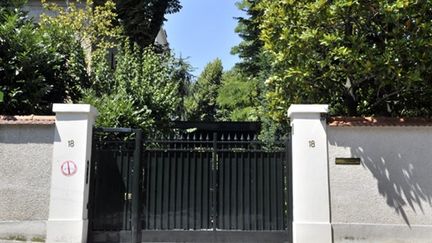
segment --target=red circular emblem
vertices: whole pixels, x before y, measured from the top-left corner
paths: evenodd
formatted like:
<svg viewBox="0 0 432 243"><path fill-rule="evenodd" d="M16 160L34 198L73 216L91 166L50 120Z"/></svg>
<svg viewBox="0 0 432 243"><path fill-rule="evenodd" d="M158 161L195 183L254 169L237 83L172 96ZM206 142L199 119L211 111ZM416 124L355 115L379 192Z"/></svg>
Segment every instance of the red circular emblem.
<svg viewBox="0 0 432 243"><path fill-rule="evenodd" d="M77 165L72 161L64 161L61 165L61 172L66 176L70 176L74 175L77 171Z"/></svg>

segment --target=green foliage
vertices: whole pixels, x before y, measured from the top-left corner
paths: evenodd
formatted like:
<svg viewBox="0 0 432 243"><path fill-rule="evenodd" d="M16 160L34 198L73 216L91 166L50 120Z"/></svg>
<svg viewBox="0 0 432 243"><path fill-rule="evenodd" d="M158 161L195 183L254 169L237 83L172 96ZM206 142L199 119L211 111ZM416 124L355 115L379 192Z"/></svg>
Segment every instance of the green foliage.
<svg viewBox="0 0 432 243"><path fill-rule="evenodd" d="M84 103L91 104L98 109L99 115L96 122L97 126L106 127L132 127L137 128L139 127L148 130L154 125L150 117L151 111L145 108L138 110L134 105L134 101L133 97L127 94L125 90L121 89L118 89L117 93L114 93L99 95L92 90L88 90L83 100Z"/></svg>
<svg viewBox="0 0 432 243"><path fill-rule="evenodd" d="M266 148L272 148L278 145L274 143L277 141L282 141L280 140L286 141L287 137L289 134L290 129L288 121L278 122L276 122L268 116L263 112L264 115L262 115L261 120L261 131L258 137L258 139L264 143Z"/></svg>
<svg viewBox="0 0 432 243"><path fill-rule="evenodd" d="M399 0L393 1L365 1L345 0L327 1L319 0L313 1L261 0L257 8L267 13L260 17L261 38L265 44L265 48L272 57L273 74L267 81L269 91L267 95L271 116L278 121L282 120L289 105L295 103L330 103L332 114L343 115L425 116L432 116L432 68L432 42L430 36L432 25L430 21L432 17L432 2L428 1Z"/></svg>
<svg viewBox="0 0 432 243"><path fill-rule="evenodd" d="M1 91L3 95L3 99L0 112L7 114L24 114L35 113L44 114L51 113L50 109L51 103L75 102L81 99L83 90L90 85L86 68L91 59L90 52L91 49L97 58L105 54L108 49L113 47L120 34L120 28L115 26L116 16L114 12L115 4L111 1L107 1L104 5L94 7L92 1L88 0L85 4L70 2L66 9L52 3L43 2L46 9L53 12L52 16L42 15L38 27L25 18L25 13L17 9L21 1L10 1L2 2L0 21L0 63ZM85 48L87 52L87 59L84 53Z"/></svg>
<svg viewBox="0 0 432 243"><path fill-rule="evenodd" d="M95 105L101 113L97 122L100 126L116 126L139 127L148 132L162 124L175 119L185 113L180 98L186 95L191 78L189 65L184 59L176 59L169 54L157 54L152 47L143 49L125 40L122 28L138 43L147 45L153 42L164 19L164 14L178 11L180 7L178 0L164 1L141 1L132 9L120 9L117 13L114 1L99 1L96 5L90 0L83 2L70 1L66 8L43 0L44 7L54 15L41 15L39 27L24 18L24 13L16 10L19 1L1 2L0 29L0 98L1 112L7 114L50 113L50 105L54 102L75 102L80 99L85 88L85 98L81 100ZM109 52L117 49L119 53L116 57L117 66L114 70L108 60ZM132 1L119 1L117 5L128 6ZM128 22L122 22L124 17L128 18ZM122 14L119 19L118 13Z"/></svg>
<svg viewBox="0 0 432 243"><path fill-rule="evenodd" d="M238 24L235 30L243 40L240 43L232 48L231 53L239 56L241 61L236 64L236 67L245 75L249 77L260 77L263 71L268 71L270 68L266 55L263 51L263 42L259 37L260 33L259 24L260 24L259 20L264 13L261 9L257 8L258 0L242 0L236 3L236 4L239 9L246 13L247 17L237 17Z"/></svg>
<svg viewBox="0 0 432 243"><path fill-rule="evenodd" d="M259 103L258 96L258 84L256 80L247 78L236 69L233 69L224 73L222 77L222 84L218 91L217 102L219 108L218 111L218 116L219 120L238 121L257 121L259 117L258 110Z"/></svg>
<svg viewBox="0 0 432 243"><path fill-rule="evenodd" d="M207 64L203 71L198 78L196 83L192 86L191 91L191 95L186 99L185 104L187 112L187 116L189 120L202 121L212 121L216 120L217 106L216 100L218 95L218 90L221 84L223 69L222 63L220 59L215 59L215 60Z"/></svg>
<svg viewBox="0 0 432 243"><path fill-rule="evenodd" d="M186 97L190 95L190 90L193 79L194 78L191 72L193 69L190 63L185 58L179 57L181 58L172 58L172 80L178 84L178 93L180 101L177 108L176 107L176 112L181 120L186 120L187 112L185 106L185 101Z"/></svg>
<svg viewBox="0 0 432 243"><path fill-rule="evenodd" d="M116 0L116 12L120 20L119 22L124 29L126 35L134 42L142 47L146 47L153 44L156 37L162 25L165 20L164 15L178 12L181 9L180 0L148 0L144 1L140 0ZM103 4L106 0L96 0L96 4Z"/></svg>
<svg viewBox="0 0 432 243"><path fill-rule="evenodd" d="M238 23L236 31L242 39L239 45L232 48L232 54L236 54L240 57L240 61L235 66L239 73L241 83L234 82L226 87L225 90L237 90L235 96L231 99L232 105L230 109L232 111L231 115L231 119L238 120L259 120L262 124L260 139L267 143L275 139L275 135L285 134L286 132L283 128L281 121L276 122L269 117L268 110L268 102L265 98L267 88L264 83L267 78L271 75L272 69L271 65L273 57L263 50L264 44L260 37L261 32L260 25L261 18L264 16L265 10L258 7L260 0L240 0L237 4L238 8L246 13L246 17L237 17ZM248 104L235 101L239 99L238 95L244 98L239 100L249 100Z"/></svg>
<svg viewBox="0 0 432 243"><path fill-rule="evenodd" d="M84 5L79 3L71 3L64 9L55 4L45 4L46 8L57 13L54 17L42 16L42 23L59 23L63 28L72 30L88 52L88 60L91 61L90 73L91 89L88 89L82 102L93 104L100 112L97 121L98 126L115 127L139 127L149 132L171 120L178 119L183 113L181 98L184 94L190 81L190 65L182 59L177 60L168 53L157 54L157 48L150 47L143 49L148 43L140 47L142 35L146 35L155 29L159 30L164 14L180 8L177 1L153 1L154 3L146 1L135 2L131 1L95 1L87 0ZM110 52L118 52L115 56L115 67L112 66ZM157 32L150 38L152 44L156 36ZM162 18L156 22L162 8ZM124 34L132 35L130 39L125 39ZM151 25L158 23L156 27Z"/></svg>
<svg viewBox="0 0 432 243"><path fill-rule="evenodd" d="M100 5L95 6L92 0L87 0L83 3L70 1L66 8L62 7L55 3L49 3L44 0L42 0L44 8L52 13L51 15L43 14L41 16L40 22L42 26L56 27L61 29L65 29L71 31L87 53L87 63L93 63L90 53L95 56L106 55L107 50L114 48L119 40L122 36L122 28L116 25L118 17L115 11L115 3L109 0Z"/></svg>
<svg viewBox="0 0 432 243"><path fill-rule="evenodd" d="M97 125L112 127L112 126L135 127L141 128L148 132L162 124L177 118L176 111L180 101L178 93L178 84L172 79L173 67L173 58L168 55L162 55L158 54L150 47L143 49L126 41L119 48L119 52L116 56L117 65L115 70L111 70L107 67L106 58L99 58L100 63L94 63L96 68L93 78L97 80L92 83L99 84L93 88L93 91L89 91L83 101L92 104L99 110L100 114L97 121Z"/></svg>
<svg viewBox="0 0 432 243"><path fill-rule="evenodd" d="M3 101L0 107L0 114L29 114L33 113L44 114L51 113L50 107L52 103L74 102L80 99L82 89L88 85L83 52L78 41L73 37L73 33L67 29L58 28L58 26L35 26L30 20L26 19L24 13L16 9L12 10L0 7L0 89L3 95Z"/></svg>

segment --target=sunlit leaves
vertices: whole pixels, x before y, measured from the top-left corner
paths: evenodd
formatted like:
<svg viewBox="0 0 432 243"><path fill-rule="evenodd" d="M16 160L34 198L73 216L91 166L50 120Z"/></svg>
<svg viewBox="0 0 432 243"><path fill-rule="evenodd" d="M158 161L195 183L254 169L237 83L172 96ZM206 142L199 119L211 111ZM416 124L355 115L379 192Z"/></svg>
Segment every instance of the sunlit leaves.
<svg viewBox="0 0 432 243"><path fill-rule="evenodd" d="M261 0L257 8L265 12L260 21L261 39L264 43L265 50L272 56L272 75L278 78L270 78L267 97L270 107L270 113L277 118L281 118L291 103L329 103L334 114L347 115L379 115L402 116L432 115L432 109L429 105L432 101L432 70L426 67L432 66L431 32L432 6L430 1L399 0L393 1L361 1L355 0L313 1Z"/></svg>
<svg viewBox="0 0 432 243"><path fill-rule="evenodd" d="M202 72L199 76L196 82L191 88L191 95L187 99L185 103L189 121L190 120L212 121L216 120L216 115L218 107L217 102L218 91L221 84L222 79L223 69L222 63L220 59L216 59L211 62L207 64Z"/></svg>
<svg viewBox="0 0 432 243"><path fill-rule="evenodd" d="M74 37L72 31L61 28L57 25L47 28L43 26L37 26L25 17L25 13L17 9L0 8L0 91L3 95L0 113L5 114L46 114L51 113L51 103L75 102L81 97L82 91L88 84L84 54L79 42Z"/></svg>
<svg viewBox="0 0 432 243"><path fill-rule="evenodd" d="M51 28L57 26L61 28L73 31L75 36L87 50L94 49L104 49L113 48L115 41L121 36L121 27L116 25L117 15L115 12L115 3L112 1L107 1L102 5L95 6L92 0L87 0L84 2L79 2L70 1L66 7L66 8L55 3L52 3L42 0L44 7L53 14L49 15L42 13L40 22L41 26L47 28Z"/></svg>
<svg viewBox="0 0 432 243"><path fill-rule="evenodd" d="M92 104L96 106L100 113L97 123L102 126L123 126L141 128L146 132L150 132L162 123L178 118L176 112L180 101L179 90L177 80L172 79L174 71L173 58L167 54L158 54L150 47L143 49L126 41L120 45L116 60L117 65L115 70L110 69L104 58L99 58L97 63L94 64L96 69L92 77L98 81L93 82L97 85L92 88L95 90L88 92L84 101Z"/></svg>
<svg viewBox="0 0 432 243"><path fill-rule="evenodd" d="M219 108L218 113L218 120L239 121L254 121L258 120L259 114L259 87L258 80L252 78L248 78L243 75L237 69L233 69L223 74L221 86L218 91L217 102Z"/></svg>

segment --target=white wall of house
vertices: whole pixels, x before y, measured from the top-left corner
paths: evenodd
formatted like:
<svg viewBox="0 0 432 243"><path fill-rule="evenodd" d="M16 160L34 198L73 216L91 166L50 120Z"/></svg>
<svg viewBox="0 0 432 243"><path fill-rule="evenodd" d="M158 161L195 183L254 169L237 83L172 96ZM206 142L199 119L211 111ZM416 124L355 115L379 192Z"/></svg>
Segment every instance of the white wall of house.
<svg viewBox="0 0 432 243"><path fill-rule="evenodd" d="M167 39L167 35L165 29L162 27L161 27L155 39L155 44L164 46L168 47L169 44Z"/></svg>
<svg viewBox="0 0 432 243"><path fill-rule="evenodd" d="M329 180L330 184L331 218L334 242L432 242L432 127L409 126L361 127L328 127ZM361 158L361 165L335 165L335 158Z"/></svg>
<svg viewBox="0 0 432 243"><path fill-rule="evenodd" d="M50 15L53 15L53 13L49 11L44 10L42 6L41 0L28 0L28 2L24 5L23 9L28 12L28 16L34 19L35 22L38 22L40 18L40 15L43 13ZM52 0L47 2L51 3L55 3L59 6L67 7L67 0Z"/></svg>
<svg viewBox="0 0 432 243"><path fill-rule="evenodd" d="M44 239L46 232L46 220L48 219L50 190L52 157L55 125L10 125L0 125L0 241L7 239Z"/></svg>

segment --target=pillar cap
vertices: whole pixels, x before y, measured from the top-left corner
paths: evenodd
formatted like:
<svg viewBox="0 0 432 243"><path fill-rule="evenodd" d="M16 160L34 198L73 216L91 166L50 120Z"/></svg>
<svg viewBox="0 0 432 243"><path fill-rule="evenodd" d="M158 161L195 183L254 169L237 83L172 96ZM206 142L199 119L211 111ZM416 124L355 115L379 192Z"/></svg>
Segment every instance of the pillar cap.
<svg viewBox="0 0 432 243"><path fill-rule="evenodd" d="M88 104L64 104L57 103L53 104L53 112L58 113L89 113L95 116L99 115L98 114L98 112L96 108Z"/></svg>
<svg viewBox="0 0 432 243"><path fill-rule="evenodd" d="M312 113L316 113L320 114L324 113L328 113L328 105L326 104L293 104L295 105L291 105L288 110L288 117L292 117L295 114L299 114L299 113L303 114L307 113L311 114Z"/></svg>

